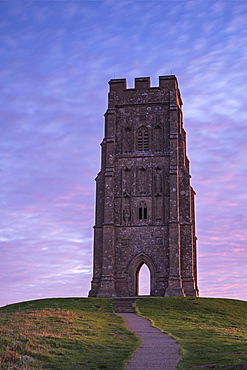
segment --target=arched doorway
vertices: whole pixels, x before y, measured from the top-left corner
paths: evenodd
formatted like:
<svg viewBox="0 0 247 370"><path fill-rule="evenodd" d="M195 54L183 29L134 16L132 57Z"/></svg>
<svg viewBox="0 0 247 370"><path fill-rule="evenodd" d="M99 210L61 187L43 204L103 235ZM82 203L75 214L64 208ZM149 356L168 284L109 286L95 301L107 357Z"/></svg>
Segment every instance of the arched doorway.
<svg viewBox="0 0 247 370"><path fill-rule="evenodd" d="M137 278L136 276L137 281L136 285L137 293L138 296L143 295L150 295L150 272L148 267L144 262L139 268L139 270L137 270Z"/></svg>
<svg viewBox="0 0 247 370"><path fill-rule="evenodd" d="M140 269L141 271L143 265L145 265L143 273L146 275L145 273L145 269L148 268L149 276L149 291L147 295L154 295L156 278L156 269L154 264L151 258L147 255L143 253L140 253L133 258L129 265L127 270L128 272L128 286L129 296L135 296L139 295L139 291Z"/></svg>

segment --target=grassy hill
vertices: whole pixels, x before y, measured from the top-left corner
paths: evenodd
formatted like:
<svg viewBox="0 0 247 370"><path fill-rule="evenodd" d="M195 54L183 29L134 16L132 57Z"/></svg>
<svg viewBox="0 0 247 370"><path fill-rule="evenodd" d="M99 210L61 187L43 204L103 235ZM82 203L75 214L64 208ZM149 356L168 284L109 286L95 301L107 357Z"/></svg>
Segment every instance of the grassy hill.
<svg viewBox="0 0 247 370"><path fill-rule="evenodd" d="M66 298L62 299L46 299L20 303L0 308L0 369L55 369L59 370L80 369L106 369L121 370L125 361L139 345L139 340L124 327L122 319L113 313L110 299L84 298Z"/></svg>
<svg viewBox="0 0 247 370"><path fill-rule="evenodd" d="M124 363L131 355L140 343L136 337L124 327L122 319L114 314L111 305L112 299L84 298L62 298L60 299L46 299L20 303L0 308L0 369L56 369L60 370L79 369L97 369L120 370L124 368ZM224 299L196 298L144 298L136 301L136 307L139 314L150 319L155 326L174 337L181 348L181 359L178 369L247 369L246 337L247 329L247 302Z"/></svg>

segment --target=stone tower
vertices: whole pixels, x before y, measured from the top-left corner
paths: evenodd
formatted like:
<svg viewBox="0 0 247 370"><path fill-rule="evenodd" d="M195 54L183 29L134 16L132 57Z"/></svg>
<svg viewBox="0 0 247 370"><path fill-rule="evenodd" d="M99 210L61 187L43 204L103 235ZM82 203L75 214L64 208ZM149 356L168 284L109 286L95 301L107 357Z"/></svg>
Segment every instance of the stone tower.
<svg viewBox="0 0 247 370"><path fill-rule="evenodd" d="M186 155L186 134L183 128L182 103L177 78L173 75L159 77L159 87L150 87L150 78L135 78L135 88L126 88L126 79L112 79L109 83L110 87L107 110L105 114L105 136L102 142L102 158L101 169L96 179L96 220L94 228L94 260L92 286L89 293L89 297L123 297L136 296L138 292L138 283L139 271L144 263L150 269L150 296L198 296L194 200L195 193L190 184L189 160Z"/></svg>

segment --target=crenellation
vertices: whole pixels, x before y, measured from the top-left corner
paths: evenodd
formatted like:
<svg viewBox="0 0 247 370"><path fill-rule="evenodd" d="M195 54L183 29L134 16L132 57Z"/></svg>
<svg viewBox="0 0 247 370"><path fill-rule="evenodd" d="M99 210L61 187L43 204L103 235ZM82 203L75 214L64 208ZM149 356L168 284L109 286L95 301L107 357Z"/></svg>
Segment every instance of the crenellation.
<svg viewBox="0 0 247 370"><path fill-rule="evenodd" d="M145 90L150 88L150 78L148 77L145 77L141 78L135 78L135 89L138 90Z"/></svg>
<svg viewBox="0 0 247 370"><path fill-rule="evenodd" d="M126 79L112 79L109 81L110 89L110 93L113 92L124 92L122 91L126 90Z"/></svg>

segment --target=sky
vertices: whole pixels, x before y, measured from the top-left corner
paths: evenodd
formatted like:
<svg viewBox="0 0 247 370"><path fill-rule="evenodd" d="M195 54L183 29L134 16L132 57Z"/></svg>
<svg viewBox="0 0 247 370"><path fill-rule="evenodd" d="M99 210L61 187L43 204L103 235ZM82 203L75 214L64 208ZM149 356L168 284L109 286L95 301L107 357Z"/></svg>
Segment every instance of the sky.
<svg viewBox="0 0 247 370"><path fill-rule="evenodd" d="M95 196L95 178L100 168L100 143L103 137L104 116L107 106L108 81L113 78L127 78L128 89L134 86L134 77L151 77L151 86L158 86L158 76L176 74L183 100L184 126L187 133L187 150L191 165L192 185L196 192L196 232L198 239L198 271L200 296L229 298L247 300L246 257L247 227L247 42L247 0L162 0L158 1L116 0L89 1L57 0L0 0L0 6L0 190L1 213L0 222L0 306L16 302L49 297L74 297L87 296L92 275L92 254Z"/></svg>

